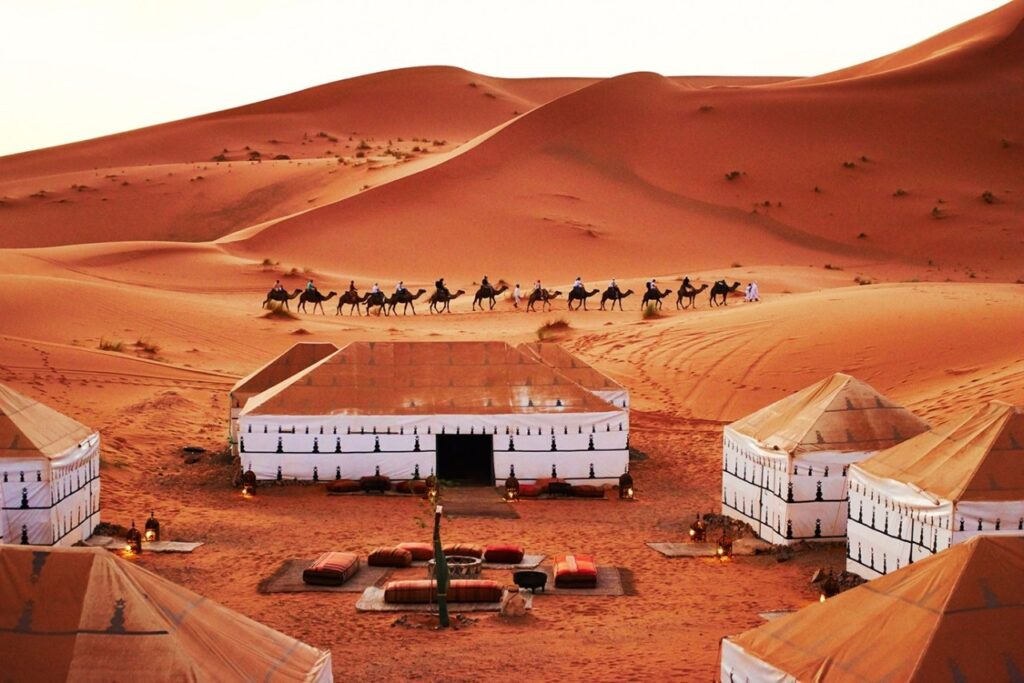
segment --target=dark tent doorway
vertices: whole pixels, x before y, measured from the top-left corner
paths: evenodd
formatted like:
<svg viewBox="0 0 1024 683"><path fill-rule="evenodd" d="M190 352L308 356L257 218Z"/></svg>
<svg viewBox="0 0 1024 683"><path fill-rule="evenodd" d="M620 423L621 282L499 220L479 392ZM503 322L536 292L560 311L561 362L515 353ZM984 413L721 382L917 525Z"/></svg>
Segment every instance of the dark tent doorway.
<svg viewBox="0 0 1024 683"><path fill-rule="evenodd" d="M493 447L493 439L491 435L462 435L438 434L436 440L437 476L441 479L465 484L484 485L490 486L494 484Z"/></svg>

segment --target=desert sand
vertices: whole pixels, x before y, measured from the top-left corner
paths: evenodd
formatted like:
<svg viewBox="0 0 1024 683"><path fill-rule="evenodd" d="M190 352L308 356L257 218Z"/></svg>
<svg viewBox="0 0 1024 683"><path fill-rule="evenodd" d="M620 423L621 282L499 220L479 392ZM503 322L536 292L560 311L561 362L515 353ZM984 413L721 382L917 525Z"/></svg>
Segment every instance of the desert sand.
<svg viewBox="0 0 1024 683"><path fill-rule="evenodd" d="M593 680L709 680L715 676L719 638L762 623L758 611L798 608L818 598L808 579L817 566L843 567L842 549L824 547L779 564L773 557L670 561L644 546L645 541L681 540L695 511L718 510L722 425L834 372L849 372L931 421L971 410L990 398L1024 403L1024 1L1017 1L897 54L814 78L689 78L640 73L609 79L498 79L443 66L373 74L222 112L84 142L0 158L0 380L103 432L103 520L125 525L155 510L170 537L206 542L194 555L143 555L133 561L332 654L340 680L422 679L471 680L502 671L524 679L585 676ZM261 595L255 586L285 559L429 538L427 504L409 498L327 497L319 485L269 486L247 501L231 485L231 465L214 454L184 466L180 448L193 443L216 453L226 445L227 391L234 381L298 341L493 339L531 342L545 334L625 385L633 395L633 446L648 456L633 467L641 502L533 501L518 505L519 519L457 518L445 523L446 540L522 542L531 553L586 552L628 571L629 596L540 598L523 621L478 614L470 627L444 634L393 627L394 615L356 614L354 594ZM430 291L438 276L469 292L445 315L429 315L424 297L415 316L337 316L331 299L324 315L268 316L259 304L277 277L291 290L312 277L323 292L397 282ZM575 275L603 290L610 278L637 292L617 311L568 312L561 296L550 313L524 313L503 296L493 312L470 312L471 295L483 275L527 288L537 278L566 293ZM699 283L758 281L762 301L710 309L705 291L694 309L677 311L673 294L657 317L642 317L638 295L649 277L675 291L684 275Z"/></svg>

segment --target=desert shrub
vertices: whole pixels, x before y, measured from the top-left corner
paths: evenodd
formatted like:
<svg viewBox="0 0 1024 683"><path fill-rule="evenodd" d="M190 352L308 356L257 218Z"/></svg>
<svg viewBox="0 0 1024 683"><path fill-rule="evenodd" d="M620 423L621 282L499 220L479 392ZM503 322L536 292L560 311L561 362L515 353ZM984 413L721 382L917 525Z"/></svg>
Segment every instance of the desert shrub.
<svg viewBox="0 0 1024 683"><path fill-rule="evenodd" d="M283 154L278 154L272 159L277 160L290 160L290 156Z"/></svg>
<svg viewBox="0 0 1024 683"><path fill-rule="evenodd" d="M228 157L224 154L222 153L212 157L212 161L219 162L224 162L228 161Z"/></svg>
<svg viewBox="0 0 1024 683"><path fill-rule="evenodd" d="M642 319L652 319L661 317L657 307L656 303L650 302L641 309L641 315Z"/></svg>
<svg viewBox="0 0 1024 683"><path fill-rule="evenodd" d="M725 175L726 180L731 181L739 178L742 174L742 172L737 170L732 170L734 171L727 172Z"/></svg>
<svg viewBox="0 0 1024 683"><path fill-rule="evenodd" d="M361 151L358 151L355 156L357 157L355 158L365 158L365 152Z"/></svg>
<svg viewBox="0 0 1024 683"><path fill-rule="evenodd" d="M101 337L98 346L100 350L116 352L123 352L123 342L119 341L115 342Z"/></svg>
<svg viewBox="0 0 1024 683"><path fill-rule="evenodd" d="M284 308L282 302L271 302L269 310L260 317L265 319L276 320L298 320L299 316L287 309Z"/></svg>
<svg viewBox="0 0 1024 683"><path fill-rule="evenodd" d="M994 194L990 191L985 190L981 195L981 198L985 203L990 204L994 204L996 201Z"/></svg>
<svg viewBox="0 0 1024 683"><path fill-rule="evenodd" d="M370 145L364 140L360 140L359 144L357 145L357 149L360 150L366 150L370 149Z"/></svg>
<svg viewBox="0 0 1024 683"><path fill-rule="evenodd" d="M861 232L857 235L857 239L865 239L867 238L867 234L865 232Z"/></svg>
<svg viewBox="0 0 1024 683"><path fill-rule="evenodd" d="M842 270L842 268L838 266L834 265L830 263L825 263L824 268L828 270L833 270L837 271Z"/></svg>
<svg viewBox="0 0 1024 683"><path fill-rule="evenodd" d="M854 278L854 282L860 285L869 285L873 282L868 278L859 275Z"/></svg>
<svg viewBox="0 0 1024 683"><path fill-rule="evenodd" d="M701 105L698 110L698 111L702 113L706 113L711 111L715 108L711 105Z"/></svg>
<svg viewBox="0 0 1024 683"><path fill-rule="evenodd" d="M562 317L553 321L549 321L540 326L536 331L536 335L539 341L543 341L555 335L568 331L571 327L570 323Z"/></svg>
<svg viewBox="0 0 1024 683"><path fill-rule="evenodd" d="M732 268L738 268L742 267L742 264L738 262L733 262L731 265Z"/></svg>
<svg viewBox="0 0 1024 683"><path fill-rule="evenodd" d="M262 154L257 150L251 150L249 153L249 158L254 160L257 159L261 158Z"/></svg>
<svg viewBox="0 0 1024 683"><path fill-rule="evenodd" d="M861 161L865 163L868 163L870 160L866 155L862 155L860 158Z"/></svg>
<svg viewBox="0 0 1024 683"><path fill-rule="evenodd" d="M856 167L855 163L851 161L844 161L842 165L843 165L843 167L848 169L852 169Z"/></svg>
<svg viewBox="0 0 1024 683"><path fill-rule="evenodd" d="M434 140L433 143L434 146L442 146L446 145L446 141L444 140Z"/></svg>
<svg viewBox="0 0 1024 683"><path fill-rule="evenodd" d="M819 185L814 187L814 192L817 193L821 193L822 191L822 190Z"/></svg>
<svg viewBox="0 0 1024 683"><path fill-rule="evenodd" d="M894 197L903 197L907 196L908 192L901 188L898 188L893 194Z"/></svg>
<svg viewBox="0 0 1024 683"><path fill-rule="evenodd" d="M931 216L936 219L940 219L943 218L943 213L941 207L936 206L931 209Z"/></svg>
<svg viewBox="0 0 1024 683"><path fill-rule="evenodd" d="M159 351L160 347L146 339L139 338L134 344L137 353L143 353L151 355L155 355Z"/></svg>

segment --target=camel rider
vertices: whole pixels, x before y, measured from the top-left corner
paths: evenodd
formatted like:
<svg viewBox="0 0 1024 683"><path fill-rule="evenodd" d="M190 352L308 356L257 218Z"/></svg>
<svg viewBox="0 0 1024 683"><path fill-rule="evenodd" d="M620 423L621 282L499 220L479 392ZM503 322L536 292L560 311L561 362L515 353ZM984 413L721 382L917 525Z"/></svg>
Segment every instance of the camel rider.
<svg viewBox="0 0 1024 683"><path fill-rule="evenodd" d="M616 299L621 297L621 291L618 286L615 278L612 278L609 285L609 291L613 293Z"/></svg>
<svg viewBox="0 0 1024 683"><path fill-rule="evenodd" d="M354 280L351 280L350 283L349 290L347 291L353 292L357 292L356 288L354 284Z"/></svg>
<svg viewBox="0 0 1024 683"><path fill-rule="evenodd" d="M273 287L273 291L277 292L281 292L285 290L280 282L280 280L276 280L274 285Z"/></svg>
<svg viewBox="0 0 1024 683"><path fill-rule="evenodd" d="M519 283L516 283L513 292L513 297L514 307L518 309L522 296L522 291Z"/></svg>
<svg viewBox="0 0 1024 683"><path fill-rule="evenodd" d="M482 279L481 286L484 289L488 289L493 293L494 289L492 285L491 285L489 281L488 276L484 275Z"/></svg>
<svg viewBox="0 0 1024 683"><path fill-rule="evenodd" d="M396 286L395 293L398 294L402 294L405 290L404 282L403 281L399 281Z"/></svg>
<svg viewBox="0 0 1024 683"><path fill-rule="evenodd" d="M535 281L534 287L534 291L540 292L542 288L541 282L539 279Z"/></svg>
<svg viewBox="0 0 1024 683"><path fill-rule="evenodd" d="M573 287L574 289L582 291L584 290L583 280L578 275L574 282Z"/></svg>
<svg viewBox="0 0 1024 683"><path fill-rule="evenodd" d="M443 277L438 279L435 283L436 290L438 298L445 299L450 298L450 293L446 285Z"/></svg>
<svg viewBox="0 0 1024 683"><path fill-rule="evenodd" d="M651 280L646 283L647 289L649 291L658 289L657 284L656 278L652 278Z"/></svg>
<svg viewBox="0 0 1024 683"><path fill-rule="evenodd" d="M313 294L317 292L317 290L312 279L309 279L307 283L306 288L307 293Z"/></svg>
<svg viewBox="0 0 1024 683"><path fill-rule="evenodd" d="M380 291L379 284L375 282L372 287L371 290L371 294L375 295L380 293Z"/></svg>
<svg viewBox="0 0 1024 683"><path fill-rule="evenodd" d="M682 289L684 294L689 294L695 292L696 288L692 285L688 276L685 276L682 282Z"/></svg>

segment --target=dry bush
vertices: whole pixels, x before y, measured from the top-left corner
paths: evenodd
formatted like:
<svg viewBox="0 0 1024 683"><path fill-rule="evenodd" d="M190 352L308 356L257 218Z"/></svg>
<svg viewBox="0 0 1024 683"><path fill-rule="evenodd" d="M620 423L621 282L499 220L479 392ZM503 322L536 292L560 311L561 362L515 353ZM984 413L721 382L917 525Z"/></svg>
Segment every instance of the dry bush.
<svg viewBox="0 0 1024 683"><path fill-rule="evenodd" d="M124 343L120 341L114 342L101 337L98 347L100 350L116 352L123 352Z"/></svg>
<svg viewBox="0 0 1024 683"><path fill-rule="evenodd" d="M299 316L288 309L285 309L281 303L271 302L269 310L260 317L271 320L298 320Z"/></svg>
<svg viewBox="0 0 1024 683"><path fill-rule="evenodd" d="M658 309L657 304L653 302L650 302L641 309L641 316L643 320L652 319L656 319L662 317Z"/></svg>
<svg viewBox="0 0 1024 683"><path fill-rule="evenodd" d="M570 323L562 317L557 320L546 322L537 329L536 334L539 341L544 341L567 332L571 327Z"/></svg>

